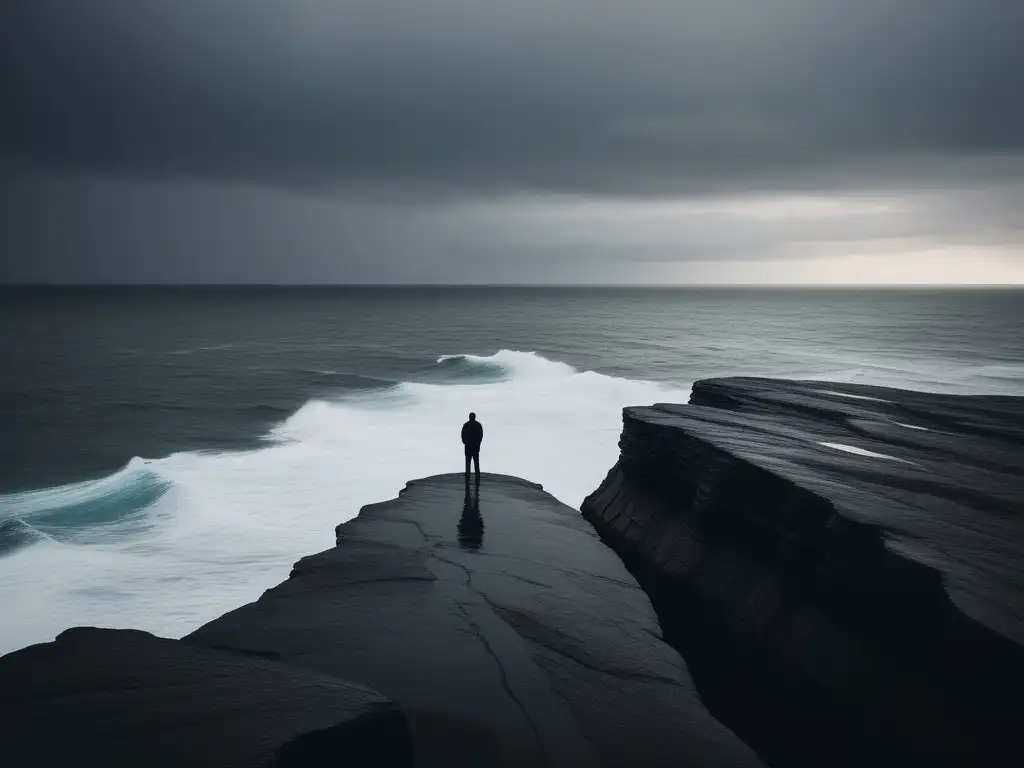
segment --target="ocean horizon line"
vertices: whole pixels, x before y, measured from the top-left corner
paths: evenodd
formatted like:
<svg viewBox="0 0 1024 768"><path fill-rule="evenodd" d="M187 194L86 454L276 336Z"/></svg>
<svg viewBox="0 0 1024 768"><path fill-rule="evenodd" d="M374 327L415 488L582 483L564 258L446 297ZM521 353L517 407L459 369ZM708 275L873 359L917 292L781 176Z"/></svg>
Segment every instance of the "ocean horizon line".
<svg viewBox="0 0 1024 768"><path fill-rule="evenodd" d="M37 290L129 290L146 289L169 290L395 290L491 289L498 290L632 290L677 291L723 290L776 291L780 290L833 291L873 291L1024 290L1024 283L957 283L829 284L795 283L791 284L723 283L689 284L571 283L291 283L242 283L214 282L202 283L166 282L0 282L0 291Z"/></svg>

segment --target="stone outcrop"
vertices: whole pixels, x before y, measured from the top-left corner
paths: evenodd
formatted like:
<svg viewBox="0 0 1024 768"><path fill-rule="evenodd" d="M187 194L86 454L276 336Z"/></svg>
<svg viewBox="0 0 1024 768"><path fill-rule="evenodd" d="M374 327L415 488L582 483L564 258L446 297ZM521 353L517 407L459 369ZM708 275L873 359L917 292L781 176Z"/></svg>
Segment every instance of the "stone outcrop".
<svg viewBox="0 0 1024 768"><path fill-rule="evenodd" d="M484 475L478 487L455 474L412 481L396 500L365 507L357 518L337 528L337 547L298 561L289 579L248 604L195 631L186 642L240 651L370 686L397 702L411 721L417 767L456 768L460 766L760 766L756 755L704 709L681 657L663 641L653 608L639 585L578 512L558 502L536 485L511 477Z"/></svg>
<svg viewBox="0 0 1024 768"><path fill-rule="evenodd" d="M583 512L652 596L668 639L683 653L710 710L775 766L951 765L1023 765L1019 696L1024 687L1024 399L935 395L855 385L747 379L698 381L689 404L625 408L620 459L600 488L583 503Z"/></svg>
<svg viewBox="0 0 1024 768"><path fill-rule="evenodd" d="M54 642L29 647L0 658L0 761L4 766L166 768L188 766L218 768L317 768L340 765L392 768L412 765L412 749L404 716L392 702L371 689L268 659L205 648L136 631L77 628L62 633Z"/></svg>
<svg viewBox="0 0 1024 768"><path fill-rule="evenodd" d="M754 768L761 765L753 751L706 712L680 655L662 639L657 618L646 594L585 520L532 483L491 474L469 485L461 474L412 481L398 499L364 508L357 518L337 528L337 547L299 561L286 582L179 641L130 630L72 629L51 643L26 648L0 659L0 750L11 765L58 766L351 766L445 768L489 766L679 766Z"/></svg>

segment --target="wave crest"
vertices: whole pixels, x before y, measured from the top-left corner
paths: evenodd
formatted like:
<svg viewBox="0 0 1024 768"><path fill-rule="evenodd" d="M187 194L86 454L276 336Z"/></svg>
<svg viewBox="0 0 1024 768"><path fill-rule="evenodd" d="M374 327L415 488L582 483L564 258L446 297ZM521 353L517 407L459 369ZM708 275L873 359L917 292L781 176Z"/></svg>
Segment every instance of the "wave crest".
<svg viewBox="0 0 1024 768"><path fill-rule="evenodd" d="M435 364L425 370L421 379L421 383L460 384L485 384L506 379L510 377L510 372L498 362L466 355L447 355L439 357Z"/></svg>
<svg viewBox="0 0 1024 768"><path fill-rule="evenodd" d="M576 369L567 364L549 359L534 351L503 350L488 356L481 356L466 354L440 356L435 364L437 368L458 372L478 380L492 380L510 378L559 378L577 373Z"/></svg>
<svg viewBox="0 0 1024 768"><path fill-rule="evenodd" d="M148 460L135 457L121 470L103 478L33 491L0 496L0 516L9 520L18 519L22 522L30 520L34 528L59 538L59 530L103 523L117 522L149 506L162 496L171 485L170 481L160 475Z"/></svg>

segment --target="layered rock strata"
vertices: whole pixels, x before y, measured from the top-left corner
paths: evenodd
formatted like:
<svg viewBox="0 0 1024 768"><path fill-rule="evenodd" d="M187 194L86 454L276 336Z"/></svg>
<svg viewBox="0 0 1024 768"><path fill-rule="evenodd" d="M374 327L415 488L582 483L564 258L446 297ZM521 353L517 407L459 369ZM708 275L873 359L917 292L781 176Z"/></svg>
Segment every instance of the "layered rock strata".
<svg viewBox="0 0 1024 768"><path fill-rule="evenodd" d="M689 404L625 408L620 459L599 489L583 503L583 512L652 596L668 638L683 652L711 711L775 765L1023 765L1019 696L1024 687L1024 399L936 395L834 383L723 379L697 382Z"/></svg>

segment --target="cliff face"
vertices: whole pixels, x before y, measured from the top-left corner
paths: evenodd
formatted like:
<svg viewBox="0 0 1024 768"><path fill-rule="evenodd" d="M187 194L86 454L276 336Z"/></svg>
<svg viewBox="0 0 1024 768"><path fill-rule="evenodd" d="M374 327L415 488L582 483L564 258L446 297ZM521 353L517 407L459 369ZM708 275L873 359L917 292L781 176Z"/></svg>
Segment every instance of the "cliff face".
<svg viewBox="0 0 1024 768"><path fill-rule="evenodd" d="M1020 765L1022 760L1019 695L1024 679L1024 406L1017 398L943 396L831 383L727 379L696 383L690 404L625 409L620 458L600 488L583 503L583 512L651 594L668 638L682 651L710 710L775 765Z"/></svg>

